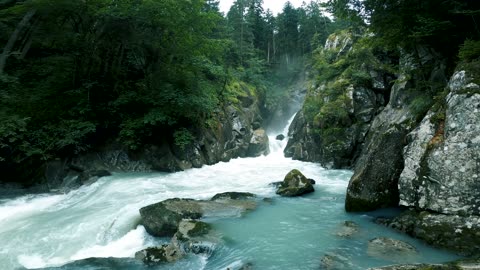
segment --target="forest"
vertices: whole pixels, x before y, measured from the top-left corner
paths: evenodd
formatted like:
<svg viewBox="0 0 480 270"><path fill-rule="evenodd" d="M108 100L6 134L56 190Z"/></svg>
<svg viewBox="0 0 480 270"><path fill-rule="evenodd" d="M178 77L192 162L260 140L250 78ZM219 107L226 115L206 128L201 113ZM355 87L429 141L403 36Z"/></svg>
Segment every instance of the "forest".
<svg viewBox="0 0 480 270"><path fill-rule="evenodd" d="M179 145L188 144L194 137L192 130L200 126L207 127L217 118L223 106L235 99L241 83L254 88L268 106L273 108L281 96L276 86L286 84L291 76L301 69L305 58L317 47L322 45L334 26L331 20L323 14L318 3L312 2L296 9L288 2L278 17L262 8L263 0L238 0L226 15L219 12L219 1L206 0L176 0L148 1L126 0L118 1L96 0L81 1L59 0L2 0L0 4L0 42L3 51L0 57L0 168L7 174L18 175L47 161L82 153L113 140L133 151L143 144L165 137Z"/></svg>
<svg viewBox="0 0 480 270"><path fill-rule="evenodd" d="M276 16L262 7L263 0L236 0L227 15L219 11L219 0L126 0L118 1L96 0L72 1L68 0L0 0L0 11L0 169L9 177L28 178L32 167L37 167L45 162L86 152L110 141L115 141L133 151L142 145L166 137L181 147L193 140L195 127L209 127L222 113L221 107L234 101L241 84L255 89L265 105L266 114L273 109L279 101L290 79L307 67L314 69L323 77L339 66L322 66L317 63L319 53L330 33L346 28L357 36L369 35L368 46L386 51L391 55L397 55L402 51L415 51L419 44L430 46L446 59L451 73L455 63L463 61L477 70L479 64L474 61L480 54L480 3L475 0L331 0L326 3L312 1L298 8L289 3L285 4L282 12ZM433 98L437 93L427 93ZM361 54L357 59L361 65Z"/></svg>

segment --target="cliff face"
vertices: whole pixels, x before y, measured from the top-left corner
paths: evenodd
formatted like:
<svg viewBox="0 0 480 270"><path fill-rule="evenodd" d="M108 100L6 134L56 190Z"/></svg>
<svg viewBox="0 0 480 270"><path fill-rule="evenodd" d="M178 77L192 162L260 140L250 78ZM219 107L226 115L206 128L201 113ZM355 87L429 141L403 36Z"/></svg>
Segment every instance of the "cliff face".
<svg viewBox="0 0 480 270"><path fill-rule="evenodd" d="M448 95L442 99L443 107L433 108L422 121L420 125L408 135L410 143L404 148L405 167L399 178L398 188L400 196L400 205L413 209L392 220L388 221L387 225L424 240L428 243L440 247L451 249L463 255L472 255L480 253L480 237L477 233L480 229L480 190L478 184L480 168L480 86L476 83L479 77L473 72L460 69L452 76L447 87Z"/></svg>
<svg viewBox="0 0 480 270"><path fill-rule="evenodd" d="M354 173L348 187L345 207L347 211L368 211L390 206L397 206L399 201L398 182L399 177L404 167L403 149L406 144L406 135L415 128L424 113L414 105L423 101L423 94L418 85L424 83L423 78L428 78L427 83L432 85L445 84L444 65L442 61L437 59L433 51L425 50L419 56L419 62L415 61L413 55L405 54L401 57L400 64L401 71L399 76L392 88L389 102L379 115L375 117L370 127L365 146L355 167Z"/></svg>
<svg viewBox="0 0 480 270"><path fill-rule="evenodd" d="M478 185L480 174L480 104L479 67L477 62L461 64L450 78L447 74L448 67L444 58L431 49L419 46L411 53L401 52L398 59L386 57L380 52L369 51L362 48L362 39L343 33L343 37L337 34L330 37L314 66L317 72L302 109L297 115L290 129L290 138L285 154L296 159L319 162L328 167L338 168L351 166L355 170L348 187L345 206L347 211L369 211L385 207L405 206L411 209L400 216L384 223L436 246L450 249L466 255L480 252L480 237L476 234L480 229L480 190ZM398 67L395 77L381 65L387 63ZM336 69L332 76L324 76L330 72ZM361 59L362 64L358 65L357 59Z"/></svg>
<svg viewBox="0 0 480 270"><path fill-rule="evenodd" d="M364 44L358 45L354 40L362 39L344 31L330 36L323 50L315 55L314 63L314 70L311 77L311 85L308 90L305 104L294 120L289 132L290 139L285 151L285 156L304 161L318 162L327 167L334 168L349 168L353 166L362 150L369 129L374 118L383 108L388 100L390 93L389 85L393 79L392 75L378 65L380 55L374 55Z"/></svg>
<svg viewBox="0 0 480 270"><path fill-rule="evenodd" d="M399 179L400 205L419 208L445 214L468 215L480 215L480 191L478 182L480 178L480 86L474 83L472 74L464 70L460 70L453 75L447 87L449 93L443 101L445 106L437 111L432 111L424 118L422 122L409 136L411 141L405 149L405 167Z"/></svg>

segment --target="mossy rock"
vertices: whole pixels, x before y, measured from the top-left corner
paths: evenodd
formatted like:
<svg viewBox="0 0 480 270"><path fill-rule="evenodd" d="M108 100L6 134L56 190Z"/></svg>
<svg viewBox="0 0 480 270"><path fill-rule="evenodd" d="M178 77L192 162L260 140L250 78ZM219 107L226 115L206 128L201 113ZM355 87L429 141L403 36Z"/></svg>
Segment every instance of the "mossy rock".
<svg viewBox="0 0 480 270"><path fill-rule="evenodd" d="M311 181L304 176L300 171L294 169L285 176L284 180L279 187L276 192L278 194L285 197L289 197L300 196L309 193L314 192L314 188Z"/></svg>

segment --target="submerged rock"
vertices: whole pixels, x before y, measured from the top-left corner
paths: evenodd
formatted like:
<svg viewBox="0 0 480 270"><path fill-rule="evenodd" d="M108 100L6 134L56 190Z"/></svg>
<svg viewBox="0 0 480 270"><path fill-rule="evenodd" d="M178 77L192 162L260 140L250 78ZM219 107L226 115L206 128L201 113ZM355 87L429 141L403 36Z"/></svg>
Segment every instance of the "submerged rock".
<svg viewBox="0 0 480 270"><path fill-rule="evenodd" d="M367 254L372 257L395 262L404 260L409 257L413 257L418 255L418 252L415 247L407 243L402 241L384 237L378 237L380 238L375 238L369 241L368 245Z"/></svg>
<svg viewBox="0 0 480 270"><path fill-rule="evenodd" d="M164 262L175 262L183 256L182 252L176 246L169 244L167 245L163 245L159 247L153 247L142 250L135 253L135 259L139 260L148 265L161 263Z"/></svg>
<svg viewBox="0 0 480 270"><path fill-rule="evenodd" d="M227 199L234 200L241 200L255 198L256 196L256 195L251 193L245 192L227 192L223 193L220 193L211 198L212 201L219 200L223 200Z"/></svg>
<svg viewBox="0 0 480 270"><path fill-rule="evenodd" d="M413 237L418 238L433 246L440 248L445 248L454 251L459 254L467 256L475 255L480 253L480 217L476 216L461 217L456 215L447 215L435 213L431 213L426 211L418 212L414 210L410 210L403 213L399 216L390 220L384 220L378 223L384 224L390 227L406 233Z"/></svg>
<svg viewBox="0 0 480 270"><path fill-rule="evenodd" d="M345 257L338 254L331 253L327 253L329 254L324 255L321 260L320 263L320 269L323 270L348 270L353 268L353 264Z"/></svg>
<svg viewBox="0 0 480 270"><path fill-rule="evenodd" d="M309 193L314 192L314 188L311 181L304 176L300 171L294 169L286 175L284 180L279 187L276 192L278 194L282 196L288 197L299 196Z"/></svg>
<svg viewBox="0 0 480 270"><path fill-rule="evenodd" d="M359 225L356 223L352 221L345 221L342 226L335 234L335 235L340 237L349 238L358 233L359 231Z"/></svg>

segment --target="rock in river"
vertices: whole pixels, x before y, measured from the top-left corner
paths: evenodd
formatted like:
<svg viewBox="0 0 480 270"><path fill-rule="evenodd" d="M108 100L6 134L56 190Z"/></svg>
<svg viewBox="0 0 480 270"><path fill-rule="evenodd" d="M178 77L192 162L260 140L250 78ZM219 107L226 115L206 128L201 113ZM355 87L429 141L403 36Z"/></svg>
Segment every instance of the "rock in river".
<svg viewBox="0 0 480 270"><path fill-rule="evenodd" d="M214 201L186 199L170 199L144 207L140 209L141 223L145 228L148 233L154 236L173 236L175 233L182 219L198 219L202 217L223 216L221 217L232 216L238 216L245 212L256 208L256 202L252 200L246 200L241 194L246 195L243 193L232 193L229 195L225 193L214 196Z"/></svg>
<svg viewBox="0 0 480 270"><path fill-rule="evenodd" d="M282 196L289 197L300 196L309 193L314 192L314 188L311 180L308 179L299 171L295 169L286 174L284 181L280 185L276 192L278 194Z"/></svg>
<svg viewBox="0 0 480 270"><path fill-rule="evenodd" d="M403 261L407 258L417 256L418 253L415 247L407 243L402 241L384 237L380 237L369 240L367 252L369 256L389 261L397 262L398 261Z"/></svg>

